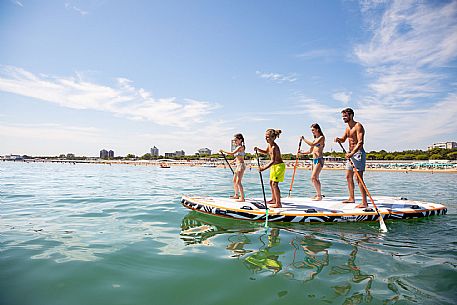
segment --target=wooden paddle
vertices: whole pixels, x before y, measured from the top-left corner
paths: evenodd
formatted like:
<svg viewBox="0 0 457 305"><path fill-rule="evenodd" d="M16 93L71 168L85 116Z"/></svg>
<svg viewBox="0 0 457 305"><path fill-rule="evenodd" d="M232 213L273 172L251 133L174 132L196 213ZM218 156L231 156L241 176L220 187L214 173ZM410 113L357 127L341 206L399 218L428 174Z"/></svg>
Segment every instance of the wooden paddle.
<svg viewBox="0 0 457 305"><path fill-rule="evenodd" d="M257 149L255 151L257 160L259 173L261 182L262 189L264 201L265 207L265 226L267 229L268 225L268 212L269 210L268 205L266 199L262 174L260 168L261 170L260 164L259 157Z"/></svg>
<svg viewBox="0 0 457 305"><path fill-rule="evenodd" d="M230 169L232 172L232 174L234 174L234 170L232 168L225 155L223 152L220 152L223 156Z"/></svg>
<svg viewBox="0 0 457 305"><path fill-rule="evenodd" d="M295 161L293 173L291 183L290 185L288 197L292 196L291 195L293 185L294 181L295 173L296 175L296 170L298 163L300 150L301 148L302 138L300 138L299 144L296 157L296 161Z"/></svg>
<svg viewBox="0 0 457 305"><path fill-rule="evenodd" d="M388 231L383 219L383 218L378 209L372 197L360 175L352 160L352 158L348 158L354 171L355 172L359 182L361 183L375 209L378 216L379 221L380 225L380 229L383 233ZM345 154L347 153L345 149L340 142L338 142L340 146Z"/></svg>

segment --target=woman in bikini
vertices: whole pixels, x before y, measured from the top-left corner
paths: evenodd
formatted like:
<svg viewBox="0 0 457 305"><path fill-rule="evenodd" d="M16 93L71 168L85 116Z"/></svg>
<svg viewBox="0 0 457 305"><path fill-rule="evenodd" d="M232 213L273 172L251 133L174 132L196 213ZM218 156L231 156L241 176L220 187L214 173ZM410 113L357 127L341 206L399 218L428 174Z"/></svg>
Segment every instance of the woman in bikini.
<svg viewBox="0 0 457 305"><path fill-rule="evenodd" d="M235 199L239 202L245 202L244 190L241 182L245 171L246 167L244 160L245 152L245 147L244 138L242 134L236 134L233 141L235 142L236 146L235 150L232 152L225 151L221 149L220 152L225 154L235 156L235 164L236 166L233 177L234 191L234 196L230 196L230 198Z"/></svg>
<svg viewBox="0 0 457 305"><path fill-rule="evenodd" d="M319 125L316 123L311 125L311 131L314 137L313 141L307 140L302 135L301 139L310 146L310 150L300 153L304 155L309 154L313 154L312 165L312 171L311 180L316 190L317 195L316 195L311 199L319 201L322 200L321 188L321 184L319 178L320 173L324 165L323 151L325 144L325 137Z"/></svg>

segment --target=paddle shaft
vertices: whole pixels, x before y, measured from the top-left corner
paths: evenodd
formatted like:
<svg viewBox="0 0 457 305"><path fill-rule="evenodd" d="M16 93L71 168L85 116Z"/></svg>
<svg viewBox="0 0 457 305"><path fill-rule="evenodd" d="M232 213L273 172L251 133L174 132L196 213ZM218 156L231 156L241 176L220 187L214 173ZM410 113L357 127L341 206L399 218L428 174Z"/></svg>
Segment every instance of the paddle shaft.
<svg viewBox="0 0 457 305"><path fill-rule="evenodd" d="M234 172L231 166L226 157L224 153L221 152L221 153L223 156L230 169L232 173L233 175L234 173Z"/></svg>
<svg viewBox="0 0 457 305"><path fill-rule="evenodd" d="M291 195L292 189L293 188L294 178L296 173L296 169L298 164L299 155L301 147L302 139L300 138L299 144L296 157L296 161L295 161L293 173L291 182L288 197L292 196Z"/></svg>
<svg viewBox="0 0 457 305"><path fill-rule="evenodd" d="M265 227L269 226L268 225L268 207L266 199L265 191L264 187L263 178L261 171L260 162L258 152L256 148L255 153L256 151L256 156L257 160L259 173L261 182L262 189L264 201L265 206L266 218Z"/></svg>
<svg viewBox="0 0 457 305"><path fill-rule="evenodd" d="M387 230L386 226L385 226L383 218L378 209L374 201L363 180L354 164L351 157L350 159L349 157L349 161L357 177L359 182L360 182L374 207L379 218L380 223L382 228L386 228L386 230ZM338 142L340 146L345 154L347 153L345 149L341 143L339 142Z"/></svg>

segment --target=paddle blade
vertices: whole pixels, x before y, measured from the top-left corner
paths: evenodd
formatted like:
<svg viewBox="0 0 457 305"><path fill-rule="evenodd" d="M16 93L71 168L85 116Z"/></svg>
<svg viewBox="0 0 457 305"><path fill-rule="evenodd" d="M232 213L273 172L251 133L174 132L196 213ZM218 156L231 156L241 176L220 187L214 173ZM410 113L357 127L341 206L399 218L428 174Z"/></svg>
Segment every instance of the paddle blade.
<svg viewBox="0 0 457 305"><path fill-rule="evenodd" d="M379 215L380 230L383 232L388 232L388 230L383 219L382 215Z"/></svg>

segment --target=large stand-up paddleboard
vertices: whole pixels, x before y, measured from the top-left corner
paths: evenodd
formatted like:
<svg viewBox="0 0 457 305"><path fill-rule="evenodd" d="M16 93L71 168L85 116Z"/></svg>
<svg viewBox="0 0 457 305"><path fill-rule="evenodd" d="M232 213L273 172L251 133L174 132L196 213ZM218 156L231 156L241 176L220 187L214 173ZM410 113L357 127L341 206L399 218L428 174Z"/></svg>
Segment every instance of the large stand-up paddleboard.
<svg viewBox="0 0 457 305"><path fill-rule="evenodd" d="M314 201L309 198L282 198L282 208L269 208L269 222L344 222L367 221L374 221L378 219L378 215L371 205L364 209L355 207L362 201L357 197L357 204L353 203L345 204L341 202L347 198L339 197L326 197L321 201ZM242 220L261 221L265 221L265 208L263 199L248 199L244 202L238 202L233 199L216 197L182 196L182 203L185 207L203 213ZM436 215L442 215L447 213L447 209L444 205L393 197L382 196L378 196L373 198L384 220L393 219L393 220L426 217Z"/></svg>

